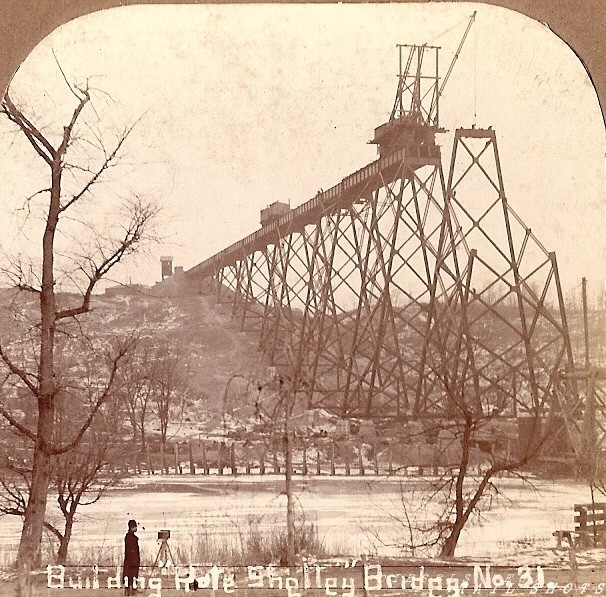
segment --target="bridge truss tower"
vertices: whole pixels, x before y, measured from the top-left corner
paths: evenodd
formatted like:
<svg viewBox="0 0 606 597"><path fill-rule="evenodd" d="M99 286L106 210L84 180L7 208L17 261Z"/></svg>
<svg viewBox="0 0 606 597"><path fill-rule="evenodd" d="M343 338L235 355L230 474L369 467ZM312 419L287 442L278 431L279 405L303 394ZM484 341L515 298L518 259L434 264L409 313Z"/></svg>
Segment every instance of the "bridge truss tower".
<svg viewBox="0 0 606 597"><path fill-rule="evenodd" d="M321 407L347 417L398 417L449 416L461 401L475 410L519 417L549 411L558 372L573 362L555 254L548 252L509 204L505 191L495 133L489 129L457 129L447 179L435 133L443 132L439 125L438 47L401 45L401 67L395 103L389 121L376 129L373 141L378 147L379 158L340 182L186 273L200 288L213 289L219 299L229 301L243 328L258 330L261 346L278 368L290 372L298 392L308 407Z"/></svg>

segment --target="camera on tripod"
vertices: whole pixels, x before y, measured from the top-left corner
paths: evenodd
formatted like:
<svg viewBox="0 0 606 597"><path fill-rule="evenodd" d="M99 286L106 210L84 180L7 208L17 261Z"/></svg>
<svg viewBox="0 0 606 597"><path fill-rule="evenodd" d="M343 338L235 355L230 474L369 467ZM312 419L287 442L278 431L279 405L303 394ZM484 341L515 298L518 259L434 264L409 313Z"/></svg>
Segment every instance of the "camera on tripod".
<svg viewBox="0 0 606 597"><path fill-rule="evenodd" d="M168 540L170 537L170 530L166 529L158 530L157 539L159 543L159 550L151 570L152 571L157 568L166 568L175 566L175 560L172 554Z"/></svg>

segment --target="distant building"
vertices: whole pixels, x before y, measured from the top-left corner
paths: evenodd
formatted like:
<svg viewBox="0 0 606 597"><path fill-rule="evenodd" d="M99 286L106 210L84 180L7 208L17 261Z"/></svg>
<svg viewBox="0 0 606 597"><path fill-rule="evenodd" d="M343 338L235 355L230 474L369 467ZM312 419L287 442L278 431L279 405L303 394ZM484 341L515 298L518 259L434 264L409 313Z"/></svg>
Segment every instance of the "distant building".
<svg viewBox="0 0 606 597"><path fill-rule="evenodd" d="M161 268L161 278L162 280L173 275L173 256L160 256Z"/></svg>
<svg viewBox="0 0 606 597"><path fill-rule="evenodd" d="M141 284L127 284L125 285L120 285L109 287L105 289L105 296L109 297L130 296L137 294L149 294L149 287Z"/></svg>
<svg viewBox="0 0 606 597"><path fill-rule="evenodd" d="M154 285L148 294L159 297L177 296L187 294L197 293L199 290L195 282L192 286L192 281L186 277L183 266L173 266L173 257L169 256L164 256L160 258L162 270L162 280Z"/></svg>

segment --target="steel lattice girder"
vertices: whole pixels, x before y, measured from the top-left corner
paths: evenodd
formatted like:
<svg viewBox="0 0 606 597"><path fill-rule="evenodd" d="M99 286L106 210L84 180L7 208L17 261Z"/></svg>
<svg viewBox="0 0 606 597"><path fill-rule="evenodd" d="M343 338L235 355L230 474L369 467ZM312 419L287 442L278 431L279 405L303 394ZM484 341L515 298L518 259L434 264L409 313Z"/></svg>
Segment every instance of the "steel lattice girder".
<svg viewBox="0 0 606 597"><path fill-rule="evenodd" d="M561 434L551 441L557 445L549 451L563 450L560 444L569 442L563 449L571 447L576 460L575 470L582 476L594 484L603 478L603 454L606 449L606 372L603 368L590 367L583 370L563 370L557 377L555 383L555 394L566 432L566 438Z"/></svg>
<svg viewBox="0 0 606 597"><path fill-rule="evenodd" d="M505 414L536 414L550 411L555 382L560 366L572 364L572 355L555 255L547 251L512 209L506 198L494 130L471 130L456 131L444 208L445 227L440 251L441 261L430 316L434 322L427 344L427 359L430 369L444 377L444 367L467 398L475 401L475 407L487 411L496 410Z"/></svg>
<svg viewBox="0 0 606 597"><path fill-rule="evenodd" d="M383 180L381 170L356 200L324 210L316 221L297 226L276 238L275 243L243 255L235 264L218 269L215 278L217 285L232 288L231 299L244 327L260 331L261 346L278 366L297 368L305 379L309 406L321 406L345 416L445 415L453 408L445 396L462 395L474 408L511 414L535 413L549 402L558 368L572 360L555 255L547 252L506 201L495 135L492 130L457 130L447 185L439 161L411 165L405 158Z"/></svg>

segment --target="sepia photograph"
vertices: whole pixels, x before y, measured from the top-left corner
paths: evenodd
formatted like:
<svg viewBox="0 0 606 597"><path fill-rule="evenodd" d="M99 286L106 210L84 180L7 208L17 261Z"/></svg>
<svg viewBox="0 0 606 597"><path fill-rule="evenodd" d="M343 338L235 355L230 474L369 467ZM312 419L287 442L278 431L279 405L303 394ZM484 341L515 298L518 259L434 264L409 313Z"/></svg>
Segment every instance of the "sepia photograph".
<svg viewBox="0 0 606 597"><path fill-rule="evenodd" d="M2 1L0 84L0 597L232 595L243 597L462 597L466 595L600 596L606 589L606 133L602 106L606 100L606 5L597 0L513 0L370 3L199 3L125 0Z"/></svg>

